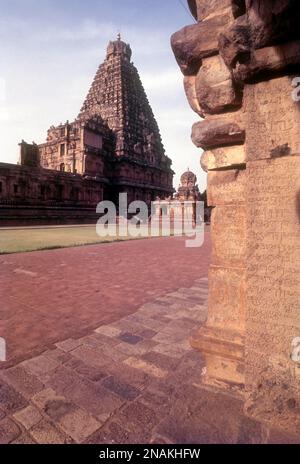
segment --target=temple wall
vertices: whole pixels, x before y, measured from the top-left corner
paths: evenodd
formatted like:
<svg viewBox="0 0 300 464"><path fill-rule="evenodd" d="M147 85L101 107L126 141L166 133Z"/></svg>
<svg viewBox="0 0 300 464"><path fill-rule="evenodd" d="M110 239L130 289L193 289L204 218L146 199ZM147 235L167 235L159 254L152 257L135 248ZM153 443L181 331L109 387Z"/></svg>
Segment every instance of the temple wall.
<svg viewBox="0 0 300 464"><path fill-rule="evenodd" d="M109 177L92 177L46 169L38 167L16 165L0 163L0 227L50 224L95 223L99 217L96 213L96 205L103 200L114 201L118 206L118 195L123 192L128 193L128 203L139 199L149 204L158 196L163 198L172 194L172 187L166 188L166 174L157 171L154 178L149 170L149 176L145 175L146 171L140 168L135 170L125 163L126 171L108 171Z"/></svg>
<svg viewBox="0 0 300 464"><path fill-rule="evenodd" d="M184 75L184 85L191 108L204 119L193 126L192 136L194 143L205 150L200 163L208 173L208 203L215 207L212 216L212 264L210 272L209 309L207 322L193 338L192 344L205 355L206 367L202 373L204 383L235 391L245 399L245 413L264 424L267 437L278 436L273 431L277 429L299 435L300 409L300 348L300 227L300 104L294 78L300 75L299 9L295 1L276 0L228 1L188 0L193 15L201 22L184 28L172 36L172 46L179 65Z"/></svg>
<svg viewBox="0 0 300 464"><path fill-rule="evenodd" d="M0 163L0 226L8 226L38 224L52 224L86 222L96 222L96 204L103 199L104 179L103 183L85 179L81 176L38 168Z"/></svg>

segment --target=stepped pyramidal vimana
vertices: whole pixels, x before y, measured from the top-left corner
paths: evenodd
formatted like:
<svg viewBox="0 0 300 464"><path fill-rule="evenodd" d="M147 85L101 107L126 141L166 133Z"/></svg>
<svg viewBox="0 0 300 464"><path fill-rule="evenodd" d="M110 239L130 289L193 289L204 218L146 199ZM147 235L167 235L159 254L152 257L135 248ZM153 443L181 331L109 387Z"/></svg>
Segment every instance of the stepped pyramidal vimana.
<svg viewBox="0 0 300 464"><path fill-rule="evenodd" d="M106 60L99 67L85 101L76 120L49 129L46 142L41 145L29 144L24 141L20 144L20 165L7 165L0 162L0 224L5 225L28 223L92 222L95 218L96 205L103 200L109 200L117 203L119 193L127 193L129 203L135 200L145 201L148 205L158 197L163 198L173 194L173 172L171 168L171 160L166 156L158 126L149 103L137 70L131 61L132 52L130 46L122 41L119 34L118 39L108 44Z"/></svg>

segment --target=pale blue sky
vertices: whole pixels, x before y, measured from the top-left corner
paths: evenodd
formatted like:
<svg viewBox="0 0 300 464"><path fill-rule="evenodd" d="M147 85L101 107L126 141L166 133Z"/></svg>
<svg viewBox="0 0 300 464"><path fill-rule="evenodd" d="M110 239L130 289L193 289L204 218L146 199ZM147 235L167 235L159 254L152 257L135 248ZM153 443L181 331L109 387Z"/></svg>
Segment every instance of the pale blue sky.
<svg viewBox="0 0 300 464"><path fill-rule="evenodd" d="M16 162L18 158L18 143L23 139L40 143L45 140L47 130L50 126L76 117L99 64L104 60L108 41L114 39L120 30L123 40L130 43L133 51L133 60L138 69L159 125L167 154L172 158L176 175L174 184L176 188L181 174L188 167L197 174L201 191L206 187L205 173L200 170L200 151L190 141L191 126L199 117L191 110L185 98L181 74L170 48L170 34L194 20L178 0L25 0L0 1L1 11L0 30L0 161ZM185 6L187 0L181 0Z"/></svg>

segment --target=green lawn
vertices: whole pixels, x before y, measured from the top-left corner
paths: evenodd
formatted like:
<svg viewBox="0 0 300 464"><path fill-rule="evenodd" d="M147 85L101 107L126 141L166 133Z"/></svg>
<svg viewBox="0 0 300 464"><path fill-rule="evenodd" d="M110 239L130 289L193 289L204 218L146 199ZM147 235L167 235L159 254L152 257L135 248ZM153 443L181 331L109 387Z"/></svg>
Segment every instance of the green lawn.
<svg viewBox="0 0 300 464"><path fill-rule="evenodd" d="M52 249L100 243L105 243L120 240L127 240L131 238L115 237L110 237L102 238L97 235L95 226L81 227L76 226L72 227L48 228L31 229L0 230L0 254L24 252L38 250Z"/></svg>

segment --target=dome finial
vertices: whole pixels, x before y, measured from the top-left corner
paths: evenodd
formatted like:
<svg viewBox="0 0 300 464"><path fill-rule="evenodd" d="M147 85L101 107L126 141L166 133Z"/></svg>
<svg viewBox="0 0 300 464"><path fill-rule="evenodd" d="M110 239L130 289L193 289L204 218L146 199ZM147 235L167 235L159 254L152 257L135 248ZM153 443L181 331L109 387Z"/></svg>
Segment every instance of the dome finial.
<svg viewBox="0 0 300 464"><path fill-rule="evenodd" d="M120 41L121 41L121 34L119 31L117 35L117 40Z"/></svg>

